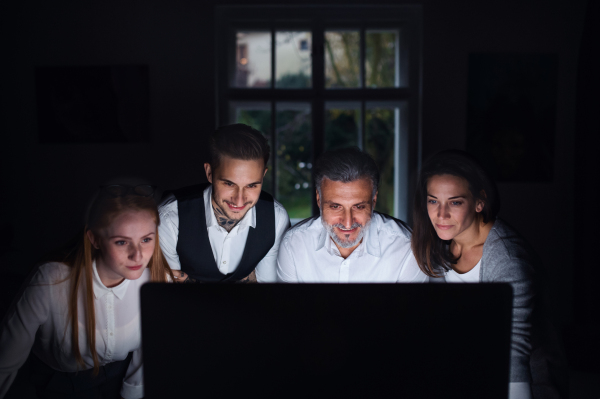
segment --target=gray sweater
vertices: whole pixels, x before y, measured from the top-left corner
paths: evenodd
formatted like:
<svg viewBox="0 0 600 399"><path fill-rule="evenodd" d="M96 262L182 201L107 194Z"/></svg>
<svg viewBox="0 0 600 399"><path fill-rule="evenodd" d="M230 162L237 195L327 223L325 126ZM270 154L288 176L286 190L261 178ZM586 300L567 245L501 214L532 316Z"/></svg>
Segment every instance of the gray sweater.
<svg viewBox="0 0 600 399"><path fill-rule="evenodd" d="M532 314L534 302L534 255L521 237L501 220L497 218L484 244L480 270L479 282L491 282L510 283L513 289L513 302L511 348L511 359L510 382L531 382L530 359L531 350ZM431 278L430 282L442 282L446 280L442 278Z"/></svg>

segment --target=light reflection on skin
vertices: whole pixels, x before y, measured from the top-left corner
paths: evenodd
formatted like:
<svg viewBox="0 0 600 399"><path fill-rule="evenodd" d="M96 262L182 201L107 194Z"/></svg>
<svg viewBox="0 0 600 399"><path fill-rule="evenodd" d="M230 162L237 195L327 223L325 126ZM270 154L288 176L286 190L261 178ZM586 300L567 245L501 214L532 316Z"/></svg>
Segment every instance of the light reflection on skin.
<svg viewBox="0 0 600 399"><path fill-rule="evenodd" d="M103 284L107 287L113 287L119 285L124 279L135 280L140 277L146 268L154 252L157 225L151 213L147 211L128 211L118 214L109 225L97 232L87 231L88 238L94 247L100 251L96 261L96 269Z"/></svg>
<svg viewBox="0 0 600 399"><path fill-rule="evenodd" d="M360 243L370 223L377 198L377 192L373 197L373 187L370 179L365 178L345 183L324 178L321 184L321 192L317 191L317 202L320 208L322 221L340 252L342 257L347 258Z"/></svg>
<svg viewBox="0 0 600 399"><path fill-rule="evenodd" d="M439 238L446 241L451 240L450 251L456 257L460 257L459 262L452 267L458 272L464 273L472 269L482 256L483 245L493 223L484 224L481 213L485 204L483 200L474 198L470 190L466 179L453 175L443 174L430 177L427 183L427 211L432 224ZM486 193L482 193L484 198Z"/></svg>
<svg viewBox="0 0 600 399"><path fill-rule="evenodd" d="M212 185L212 205L222 211L226 217L232 220L237 221L241 220L250 209L255 205L259 198L262 189L263 179L267 172L262 159L254 160L241 160L222 155L218 166L214 171L209 163L205 163L204 166L207 178Z"/></svg>

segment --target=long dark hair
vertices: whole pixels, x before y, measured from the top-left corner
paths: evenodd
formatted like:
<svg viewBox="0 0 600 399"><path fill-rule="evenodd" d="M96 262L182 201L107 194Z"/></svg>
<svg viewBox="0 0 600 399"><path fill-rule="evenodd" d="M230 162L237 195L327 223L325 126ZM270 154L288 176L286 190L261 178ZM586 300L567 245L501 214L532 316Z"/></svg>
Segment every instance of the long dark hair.
<svg viewBox="0 0 600 399"><path fill-rule="evenodd" d="M439 238L428 215L427 206L427 182L433 176L446 174L464 178L468 183L469 189L474 199L484 201L484 206L481 214L484 224L495 220L500 208L500 201L494 181L488 175L476 159L466 152L458 150L445 150L434 155L425 162L421 170L418 180L413 209L413 219L412 250L419 266L424 273L432 277L439 277L441 272L445 272L451 269L451 265L459 260L450 253L448 242Z"/></svg>

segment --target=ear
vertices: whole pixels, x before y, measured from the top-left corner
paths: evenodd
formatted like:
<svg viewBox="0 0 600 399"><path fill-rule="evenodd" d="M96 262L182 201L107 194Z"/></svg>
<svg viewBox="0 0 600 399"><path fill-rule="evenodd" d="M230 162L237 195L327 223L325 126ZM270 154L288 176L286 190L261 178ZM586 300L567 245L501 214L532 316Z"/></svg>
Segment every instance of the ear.
<svg viewBox="0 0 600 399"><path fill-rule="evenodd" d="M378 193L378 190L373 197L372 204L372 205L373 211L376 205Z"/></svg>
<svg viewBox="0 0 600 399"><path fill-rule="evenodd" d="M485 201L487 198L487 194L486 196L485 190L482 189L480 192L480 198L483 198L481 199L477 199L476 202L476 212L479 213L484 209L485 205Z"/></svg>
<svg viewBox="0 0 600 399"><path fill-rule="evenodd" d="M99 249L99 243L97 238L90 229L86 231L87 236L91 243L92 247L96 248L94 249Z"/></svg>
<svg viewBox="0 0 600 399"><path fill-rule="evenodd" d="M264 178L265 177L268 170L268 169L266 166L265 169L263 176L263 180Z"/></svg>
<svg viewBox="0 0 600 399"><path fill-rule="evenodd" d="M316 199L318 207L321 208L321 206L319 192L318 190L314 190L316 191Z"/></svg>
<svg viewBox="0 0 600 399"><path fill-rule="evenodd" d="M204 166L205 171L208 182L212 184L213 183L212 178L212 169L210 164L209 163L205 163Z"/></svg>

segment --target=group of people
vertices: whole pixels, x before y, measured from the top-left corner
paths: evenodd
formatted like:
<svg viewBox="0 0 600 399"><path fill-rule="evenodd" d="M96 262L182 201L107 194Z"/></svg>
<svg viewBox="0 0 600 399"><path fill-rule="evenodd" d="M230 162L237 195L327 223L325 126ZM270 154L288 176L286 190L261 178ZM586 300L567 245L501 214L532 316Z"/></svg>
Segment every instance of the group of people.
<svg viewBox="0 0 600 399"><path fill-rule="evenodd" d="M156 188L150 185L102 185L88 209L85 228L76 243L53 261L41 265L4 320L0 334L0 398L5 396L20 369L29 357L32 382L39 398L143 398L139 287L147 281L186 283L356 283L509 282L514 290L511 350L510 389L512 398L531 398L532 371L530 365L535 263L532 252L515 231L497 217L500 202L494 184L475 160L463 151L451 150L440 152L427 161L420 172L414 201L413 228L393 217L375 211L379 186L379 171L372 157L356 148L341 149L324 153L314 165L314 187L320 215L305 220L292 227L285 208L261 189L271 151L263 134L245 125L238 124L219 127L210 138L210 162L204 165L207 183L166 192L158 207L154 199Z"/></svg>

